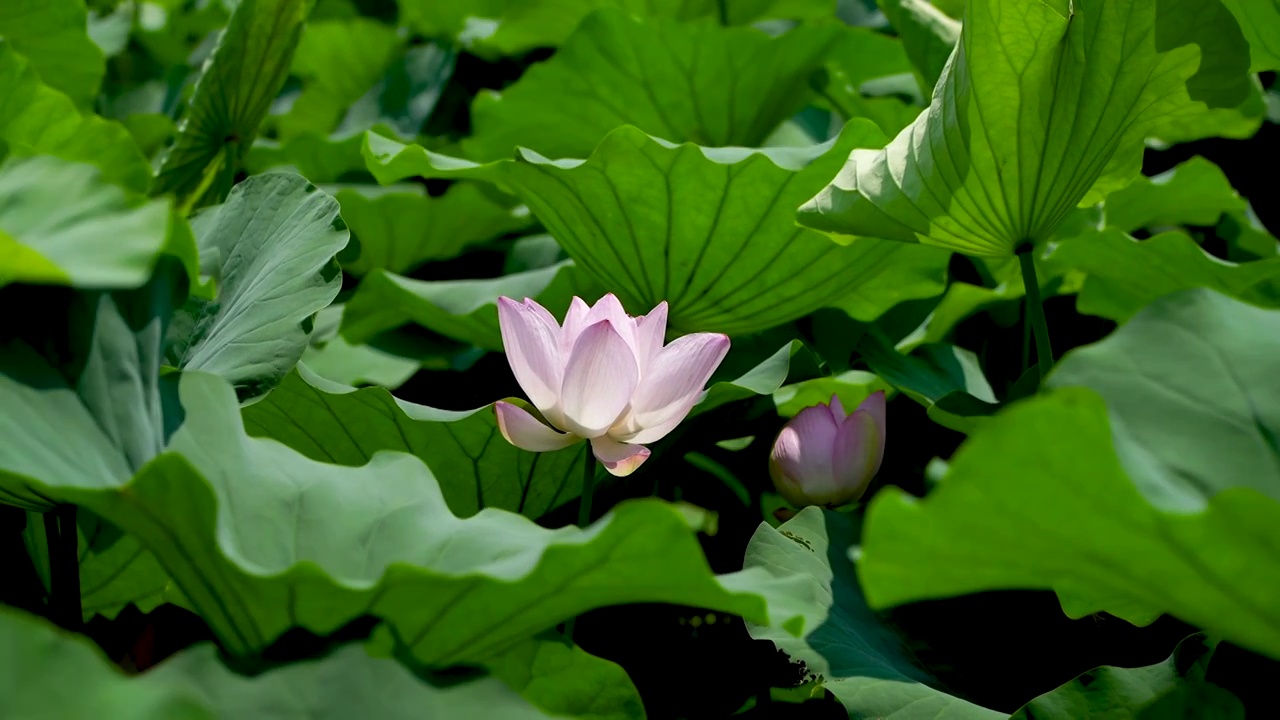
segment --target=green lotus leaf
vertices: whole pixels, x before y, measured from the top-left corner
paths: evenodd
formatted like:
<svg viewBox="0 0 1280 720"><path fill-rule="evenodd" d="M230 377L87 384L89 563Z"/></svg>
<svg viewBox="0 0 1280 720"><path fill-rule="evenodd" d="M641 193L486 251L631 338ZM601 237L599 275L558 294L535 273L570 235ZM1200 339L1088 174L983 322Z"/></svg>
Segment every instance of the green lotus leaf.
<svg viewBox="0 0 1280 720"><path fill-rule="evenodd" d="M1280 307L1280 257L1235 263L1220 260L1200 248L1192 238L1180 232L1165 232L1140 242L1112 228L1083 234L1058 248L1053 257L1058 262L1088 274L1076 300L1078 312L1124 322L1155 300L1179 291L1202 286L1261 307Z"/></svg>
<svg viewBox="0 0 1280 720"><path fill-rule="evenodd" d="M1234 189L1219 167L1197 155L1164 173L1149 178L1140 176L1130 185L1109 195L1104 204L1104 224L1127 233L1154 226L1182 225L1215 226L1222 214L1243 211L1248 204Z"/></svg>
<svg viewBox="0 0 1280 720"><path fill-rule="evenodd" d="M357 17L340 20L331 20L307 23L292 59L291 74L301 80L302 90L291 105L288 113L274 120L282 142L307 132L324 137L335 130L349 108L377 83L404 49L404 41L393 27L368 18Z"/></svg>
<svg viewBox="0 0 1280 720"><path fill-rule="evenodd" d="M1250 71L1260 72L1280 69L1280 7L1272 0L1223 0L1223 4L1234 14L1248 40L1251 58Z"/></svg>
<svg viewBox="0 0 1280 720"><path fill-rule="evenodd" d="M578 295L592 303L602 294L572 261L567 260L548 267L513 274L493 279L469 280L418 281L380 270L373 271L366 276L345 308L341 329L342 336L350 343L365 342L383 332L414 322L442 335L490 350L502 350L502 344L496 305L498 297L533 298L561 319L573 296Z"/></svg>
<svg viewBox="0 0 1280 720"><path fill-rule="evenodd" d="M193 299L175 318L166 354L173 367L215 373L231 381L244 399L263 394L281 380L297 362L308 345L311 316L331 302L340 290L341 280L335 256L348 242L348 232L338 215L339 203L299 176L279 173L253 176L235 187L225 204L206 210L193 223L204 262L217 280L218 292L212 300Z"/></svg>
<svg viewBox="0 0 1280 720"><path fill-rule="evenodd" d="M365 151L372 172L384 183L415 175L488 179L518 194L582 269L618 296L633 313L643 313L666 299L671 326L682 332L715 331L741 335L773 327L828 305L845 306L862 319L874 319L902 300L941 294L948 254L940 251L863 238L841 248L795 225L789 208L819 187L851 147L877 144L883 137L871 122L860 119L849 122L838 138L818 146L759 150L673 145L626 126L611 133L587 160L551 160L522 149L519 159L481 165L369 134Z"/></svg>
<svg viewBox="0 0 1280 720"><path fill-rule="evenodd" d="M0 288L11 283L70 286L103 290L137 288L146 284L161 256L173 256L185 265L192 276L198 276L197 249L187 225L173 214L167 201L156 200L148 202L104 181L103 173L93 166L42 156L28 159L14 158L0 165L0 196L6 199L0 207Z"/></svg>
<svg viewBox="0 0 1280 720"><path fill-rule="evenodd" d="M471 52L486 57L518 54L534 48L561 45L590 13L602 7L616 8L637 16L683 20L716 17L728 24L741 25L771 18L813 19L833 16L835 8L834 0L734 0L725 4L712 0L482 0L463 5L422 0L400 0L403 21L418 32L428 35L450 35Z"/></svg>
<svg viewBox="0 0 1280 720"><path fill-rule="evenodd" d="M0 682L6 713L14 717L107 718L114 720L223 720L269 716L283 720L335 720L377 713L377 717L397 720L457 713L477 713L500 720L541 720L552 716L538 710L496 678L486 678L440 688L421 680L394 660L370 657L359 645L347 645L322 658L302 661L248 678L224 666L214 645L204 644L184 650L142 676L126 676L90 640L58 630L40 618L9 609L0 609L0 666L7 668ZM77 692L64 692L67 677L75 677Z"/></svg>
<svg viewBox="0 0 1280 720"><path fill-rule="evenodd" d="M915 67L922 77L926 90L932 89L936 84L960 36L961 23L952 19L926 0L878 0L878 4L891 24L900 34L906 51Z"/></svg>
<svg viewBox="0 0 1280 720"><path fill-rule="evenodd" d="M395 273L407 273L425 262L456 257L470 246L507 234L528 229L533 223L527 208L499 199L476 183L458 182L439 197L429 197L419 190L344 187L335 193L345 220L358 244L360 254L353 261L343 263L344 271L363 276L376 268Z"/></svg>
<svg viewBox="0 0 1280 720"><path fill-rule="evenodd" d="M1167 660L1150 666L1131 668L1105 666L1092 669L1069 682L1032 700L1012 716L1010 720L1031 720L1035 718L1075 718L1122 712L1139 718L1178 717L1244 717L1243 708L1231 693L1204 682L1207 668L1218 643L1198 634L1183 640ZM1195 713L1159 715L1153 713L1162 701L1174 698L1179 692L1202 686L1212 688L1229 703L1234 702L1239 712L1234 714L1210 714L1205 704L1195 703Z"/></svg>
<svg viewBox="0 0 1280 720"><path fill-rule="evenodd" d="M804 106L813 93L808 81L843 35L840 25L800 26L776 38L752 28L724 28L710 20L688 23L639 20L617 11L603 10L588 17L552 59L531 68L521 79L500 93L479 94L472 107L473 136L462 143L466 156L482 161L510 158L516 147L529 148L550 157L585 158L605 136L619 126L630 125L671 142L691 142L708 146L758 146L777 126Z"/></svg>
<svg viewBox="0 0 1280 720"><path fill-rule="evenodd" d="M1280 615L1269 601L1280 589L1273 529L1280 520L1280 504L1250 486L1228 487L1210 495L1201 477L1200 510L1166 510L1152 503L1153 488L1140 491L1121 464L1108 421L1108 407L1096 393L1084 388L1065 388L1018 403L985 422L956 453L944 478L924 501L886 487L870 502L858 575L870 605L877 609L912 601L999 589L1033 588L1057 590L1067 614L1074 618L1103 610L1141 625L1166 612L1245 647L1280 658ZM1203 429L1214 425L1210 415L1196 415ZM1174 497L1181 488L1172 485L1159 490ZM1221 484L1248 480L1219 475Z"/></svg>
<svg viewBox="0 0 1280 720"><path fill-rule="evenodd" d="M45 84L70 98L78 109L89 109L96 97L106 71L104 54L87 34L88 18L84 4L76 0L7 0L0 8L0 38L29 60Z"/></svg>
<svg viewBox="0 0 1280 720"><path fill-rule="evenodd" d="M155 195L172 194L183 211L221 202L230 189L241 164L288 73L312 0L240 0L200 75L183 115L175 142L164 154L150 192Z"/></svg>
<svg viewBox="0 0 1280 720"><path fill-rule="evenodd" d="M118 123L92 114L81 114L70 98L45 84L34 66L16 50L10 42L0 39L0 87L5 89L5 102L0 105L0 141L8 145L8 155L52 155L67 161L88 163L100 169L104 179L135 192L144 192L151 181L152 169L126 129Z"/></svg>
<svg viewBox="0 0 1280 720"><path fill-rule="evenodd" d="M494 413L489 407L460 412L439 410L397 399L384 389L343 387L317 377L306 366L299 366L268 397L243 409L246 431L252 436L274 439L317 461L355 467L366 464L379 451L392 450L416 455L433 471L453 515L469 518L484 508L502 509L536 518L577 497L581 492L583 449L580 445L549 453L531 453L512 446L499 434Z"/></svg>
<svg viewBox="0 0 1280 720"><path fill-rule="evenodd" d="M1047 381L1053 387L1086 386L1099 394L1106 402L1117 453L1130 479L1152 504L1166 510L1201 511L1207 502L1230 488L1247 488L1280 502L1280 451L1275 440L1280 430L1280 404L1274 391L1279 384L1267 363L1257 361L1280 351L1280 310L1256 308L1204 288L1167 295L1141 311L1109 338L1068 354Z"/></svg>
<svg viewBox="0 0 1280 720"><path fill-rule="evenodd" d="M801 638L776 626L748 625L753 638L772 641L794 660L803 661L808 672L817 675L822 687L832 692L852 717L939 717L986 720L1005 716L933 688L937 681L914 665L904 644L867 606L848 555L857 538L848 516L810 506L776 529L762 523L749 542L744 561L745 568L761 568L778 577L796 578L805 584L800 597L807 630Z"/></svg>
<svg viewBox="0 0 1280 720"><path fill-rule="evenodd" d="M1171 0L1154 4L1145 0L1080 0L1024 3L1020 0L972 0L967 3L960 41L936 86L931 107L882 150L855 150L834 180L800 209L801 224L835 235L859 235L938 245L976 256L1010 255L1026 244L1047 240L1081 201L1092 202L1127 183L1139 171L1144 139L1162 124L1211 108L1239 106L1249 95L1247 45L1233 16L1216 0Z"/></svg>

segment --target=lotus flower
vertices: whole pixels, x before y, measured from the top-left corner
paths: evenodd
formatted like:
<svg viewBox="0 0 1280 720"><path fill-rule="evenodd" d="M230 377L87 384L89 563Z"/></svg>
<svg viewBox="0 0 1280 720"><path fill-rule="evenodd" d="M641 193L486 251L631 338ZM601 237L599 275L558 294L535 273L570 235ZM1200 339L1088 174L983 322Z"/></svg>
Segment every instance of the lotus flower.
<svg viewBox="0 0 1280 720"><path fill-rule="evenodd" d="M728 350L730 342L724 334L700 333L683 336L664 347L668 305L663 302L646 316L629 317L616 297L608 293L592 307L575 296L561 326L548 311L527 297L522 303L502 296L497 303L504 348L515 378L550 426L511 402L495 403L499 429L508 442L523 449L538 452L556 450L588 438L595 456L615 476L628 476L651 454L643 445L660 440L676 427L703 396L703 387Z"/></svg>
<svg viewBox="0 0 1280 720"><path fill-rule="evenodd" d="M808 505L837 506L860 499L882 464L886 439L886 409L884 391L878 391L864 400L852 414L846 414L838 398L833 395L830 404L820 404L805 408L786 424L775 441L770 458L770 471L776 489L790 504L800 507Z"/></svg>

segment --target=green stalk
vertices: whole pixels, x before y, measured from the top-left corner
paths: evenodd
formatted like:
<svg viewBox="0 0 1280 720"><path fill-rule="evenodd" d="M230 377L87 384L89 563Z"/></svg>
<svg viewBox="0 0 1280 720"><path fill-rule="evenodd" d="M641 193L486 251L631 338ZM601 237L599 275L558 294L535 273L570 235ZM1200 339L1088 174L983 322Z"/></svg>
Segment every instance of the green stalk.
<svg viewBox="0 0 1280 720"><path fill-rule="evenodd" d="M592 452L589 440L585 446L583 483L580 501L577 525L581 528L586 528L590 522L591 509L593 497L595 480L596 460ZM576 616L567 620L565 624L564 637L567 643L572 645L576 620Z"/></svg>
<svg viewBox="0 0 1280 720"><path fill-rule="evenodd" d="M1035 270L1034 258L1032 246L1028 245L1018 252L1026 297L1026 322L1029 322L1035 341L1039 379L1041 384L1053 366L1053 358L1041 294Z"/></svg>
<svg viewBox="0 0 1280 720"><path fill-rule="evenodd" d="M64 628L74 630L82 625L81 589L78 562L78 538L76 522L76 505L63 505L43 514L43 518L50 568L50 609L53 620Z"/></svg>
<svg viewBox="0 0 1280 720"><path fill-rule="evenodd" d="M719 21L722 26L728 26L729 24L727 4L728 0L717 0Z"/></svg>

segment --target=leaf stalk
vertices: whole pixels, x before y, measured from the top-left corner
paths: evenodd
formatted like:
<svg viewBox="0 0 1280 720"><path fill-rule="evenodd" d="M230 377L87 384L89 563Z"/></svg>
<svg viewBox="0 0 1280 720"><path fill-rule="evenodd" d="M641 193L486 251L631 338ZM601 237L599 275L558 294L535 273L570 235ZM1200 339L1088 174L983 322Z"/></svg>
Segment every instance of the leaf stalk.
<svg viewBox="0 0 1280 720"><path fill-rule="evenodd" d="M1053 358L1046 318L1043 309L1043 302L1035 269L1033 245L1027 244L1018 253L1022 276L1025 290L1026 320L1030 325L1035 342L1039 380L1041 384L1053 366Z"/></svg>

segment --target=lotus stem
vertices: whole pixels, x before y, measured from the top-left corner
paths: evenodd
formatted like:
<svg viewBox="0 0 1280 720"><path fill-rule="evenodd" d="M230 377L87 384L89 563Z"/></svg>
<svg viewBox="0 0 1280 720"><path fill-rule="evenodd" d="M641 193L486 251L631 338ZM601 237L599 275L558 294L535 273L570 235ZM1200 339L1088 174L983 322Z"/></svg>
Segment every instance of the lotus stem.
<svg viewBox="0 0 1280 720"><path fill-rule="evenodd" d="M722 26L729 26L727 3L728 0L717 0L718 13L719 21Z"/></svg>
<svg viewBox="0 0 1280 720"><path fill-rule="evenodd" d="M584 470L577 525L581 528L585 528L589 525L595 480L596 461L591 448L590 442L586 442L584 460ZM573 639L576 620L576 616L568 619L565 624L564 635L565 640L569 645L573 645Z"/></svg>
<svg viewBox="0 0 1280 720"><path fill-rule="evenodd" d="M81 589L78 562L78 536L76 526L76 505L63 505L43 514L43 520L50 565L50 609L53 620L66 629L75 630L82 625Z"/></svg>
<svg viewBox="0 0 1280 720"><path fill-rule="evenodd" d="M1026 322L1029 322L1035 341L1039 379L1041 384L1053 366L1053 358L1041 294L1035 270L1033 247L1028 244L1018 252L1026 297Z"/></svg>

